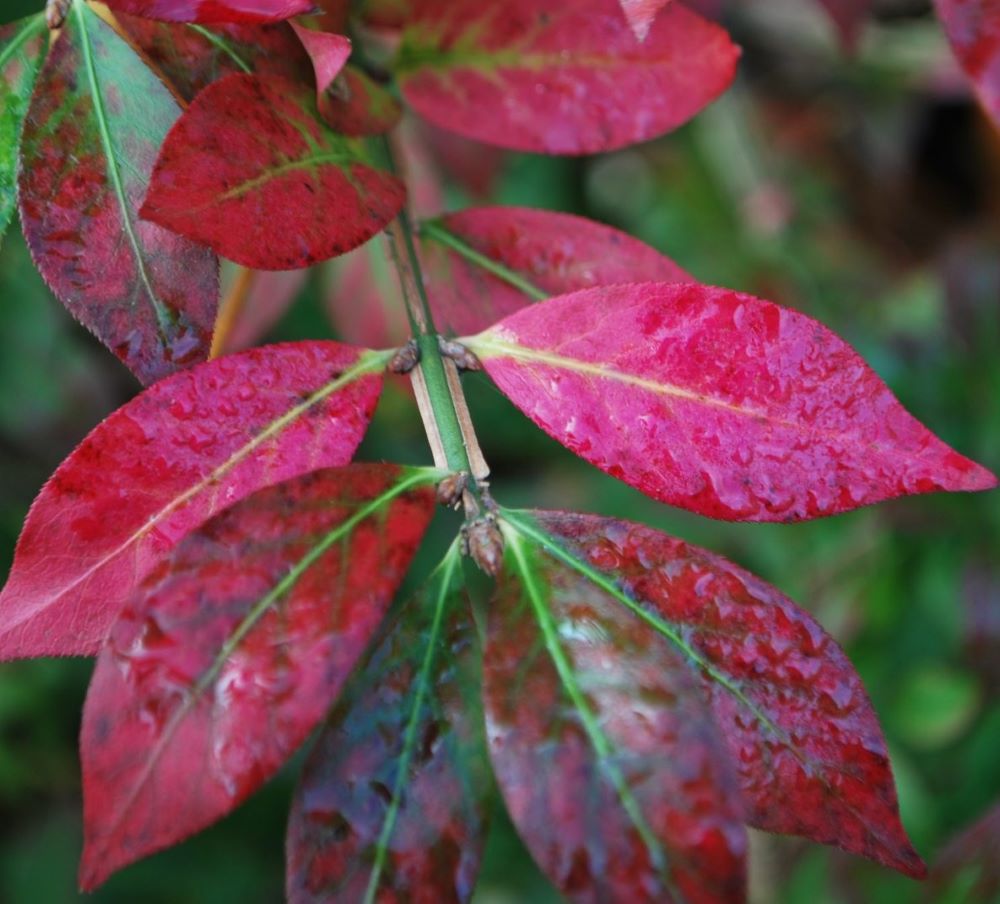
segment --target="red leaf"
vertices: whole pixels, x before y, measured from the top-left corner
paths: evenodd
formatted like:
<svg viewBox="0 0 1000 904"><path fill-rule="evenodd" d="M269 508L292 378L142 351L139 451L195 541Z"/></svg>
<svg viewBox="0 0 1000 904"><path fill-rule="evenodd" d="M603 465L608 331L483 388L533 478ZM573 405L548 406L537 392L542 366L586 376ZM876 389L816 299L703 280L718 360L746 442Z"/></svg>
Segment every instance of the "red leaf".
<svg viewBox="0 0 1000 904"><path fill-rule="evenodd" d="M63 303L147 384L183 367L204 360L207 355L218 297L217 260L206 250L152 224L139 222L138 211L160 144L181 110L163 83L142 63L129 46L84 3L73 3L65 28L42 69L25 126L19 188L21 218L32 255L43 277Z"/></svg>
<svg viewBox="0 0 1000 904"><path fill-rule="evenodd" d="M856 47L863 28L872 12L872 0L820 0L838 30L842 46L849 51L853 51Z"/></svg>
<svg viewBox="0 0 1000 904"><path fill-rule="evenodd" d="M640 41L644 41L657 15L671 0L619 0L620 4L632 30Z"/></svg>
<svg viewBox="0 0 1000 904"><path fill-rule="evenodd" d="M230 354L255 346L279 322L300 293L309 275L310 270L272 271L248 271L244 269L233 279L248 278L251 282L241 308L223 343L222 354ZM366 343L351 343L364 346Z"/></svg>
<svg viewBox="0 0 1000 904"><path fill-rule="evenodd" d="M396 126L402 115L402 107L390 93L358 68L349 64L319 98L318 107L323 118L336 132L354 137L384 134Z"/></svg>
<svg viewBox="0 0 1000 904"><path fill-rule="evenodd" d="M579 573L512 531L507 531L508 549L496 596L490 607L484 663L484 700L493 769L512 819L532 854L560 890L574 900L607 904L679 900L695 904L743 901L745 838L737 789L725 750L695 675L665 639Z"/></svg>
<svg viewBox="0 0 1000 904"><path fill-rule="evenodd" d="M291 904L374 901L466 902L471 895L482 854L485 831L485 799L490 788L480 710L475 630L461 580L459 559L454 550L429 583L405 608L400 619L337 705L307 761L293 804L288 829L287 897Z"/></svg>
<svg viewBox="0 0 1000 904"><path fill-rule="evenodd" d="M291 27L310 57L314 69L318 96L326 92L335 78L339 75L351 54L352 46L350 39L340 34L332 34L307 28L292 22Z"/></svg>
<svg viewBox="0 0 1000 904"><path fill-rule="evenodd" d="M252 71L258 74L278 75L305 84L312 78L312 67L308 56L288 24L264 25L221 25L210 28L195 28L188 25L152 21L119 13L116 18L120 26L182 98L189 103L202 90L214 81L228 74Z"/></svg>
<svg viewBox="0 0 1000 904"><path fill-rule="evenodd" d="M768 831L800 835L862 855L918 878L926 870L901 826L886 746L876 717L859 678L843 652L809 615L767 584L720 557L640 525L588 515L532 512L509 514L516 529L613 596L636 617L670 640L703 686L737 772L749 824Z"/></svg>
<svg viewBox="0 0 1000 904"><path fill-rule="evenodd" d="M19 540L10 577L0 596L0 660L47 655L87 655L95 653L147 566L214 513L265 486L322 467L345 465L352 457L378 400L385 358L330 342L306 342L262 348L211 362L158 383L110 416L62 463L33 504Z"/></svg>
<svg viewBox="0 0 1000 904"><path fill-rule="evenodd" d="M312 0L106 0L108 6L113 10L147 18L176 22L197 22L203 24L228 23L266 23L275 22L315 11L316 5Z"/></svg>
<svg viewBox="0 0 1000 904"><path fill-rule="evenodd" d="M156 563L118 619L98 660L84 709L81 737L85 838L80 878L83 889L94 889L119 867L179 841L228 813L276 772L324 716L383 617L434 512L433 471L403 469L389 465L359 465L307 475L257 493L205 524Z"/></svg>
<svg viewBox="0 0 1000 904"><path fill-rule="evenodd" d="M352 249L382 229L401 210L406 190L393 176L373 168L363 144L334 133L319 121L313 91L282 79L238 74L213 83L198 96L166 138L141 215L210 246L226 257L253 269L298 269Z"/></svg>
<svg viewBox="0 0 1000 904"><path fill-rule="evenodd" d="M711 517L753 521L793 521L833 514L902 495L944 490L969 491L995 487L997 478L938 439L903 409L882 381L847 344L808 316L737 292L696 285L641 284L584 290L523 309L467 342L504 393L543 429L583 458L656 499Z"/></svg>
<svg viewBox="0 0 1000 904"><path fill-rule="evenodd" d="M478 331L536 300L595 286L638 281L693 282L692 278L668 258L626 233L580 217L547 211L513 207L471 208L422 225L422 255L437 326L460 334Z"/></svg>
<svg viewBox="0 0 1000 904"><path fill-rule="evenodd" d="M995 0L935 0L936 9L957 59L972 82L981 104L994 122L1000 125L1000 4Z"/></svg>
<svg viewBox="0 0 1000 904"><path fill-rule="evenodd" d="M316 0L316 5L322 12L317 17L317 23L322 30L329 32L346 33L349 22L350 8L352 0Z"/></svg>
<svg viewBox="0 0 1000 904"><path fill-rule="evenodd" d="M682 124L719 95L732 81L739 52L724 30L675 3L662 12L641 44L636 40L615 0L577 0L571 4L550 0L510 0L501 4L484 4L478 0L424 0L407 24L396 66L403 94L419 113L440 126L478 140L517 150L572 154L607 151L659 136Z"/></svg>
<svg viewBox="0 0 1000 904"><path fill-rule="evenodd" d="M324 120L337 132L354 137L384 133L397 124L402 112L399 103L360 69L345 65L351 53L351 40L344 36L307 29L292 23L292 27L313 61L317 91L317 102L319 111Z"/></svg>
<svg viewBox="0 0 1000 904"><path fill-rule="evenodd" d="M360 7L361 16L367 24L380 28L400 28L412 17L415 0L361 0Z"/></svg>

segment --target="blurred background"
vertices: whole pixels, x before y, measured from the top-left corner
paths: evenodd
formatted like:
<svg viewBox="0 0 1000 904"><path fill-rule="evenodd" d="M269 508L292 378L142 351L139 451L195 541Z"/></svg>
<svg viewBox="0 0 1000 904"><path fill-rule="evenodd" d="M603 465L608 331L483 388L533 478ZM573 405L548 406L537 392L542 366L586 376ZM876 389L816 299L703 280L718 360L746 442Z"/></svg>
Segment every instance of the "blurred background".
<svg viewBox="0 0 1000 904"><path fill-rule="evenodd" d="M736 3L722 14L744 51L739 81L715 106L667 138L610 156L569 160L444 149L464 176L443 195L448 209L486 200L576 212L615 225L659 248L702 281L751 292L815 316L853 344L919 419L961 452L1000 471L1000 138L976 107L927 2L881 2L852 54L844 53L830 20L813 0ZM826 904L1000 901L1000 826L948 844L1000 802L1000 494L924 496L802 525L728 525L687 515L656 504L564 452L504 401L482 378L467 379L469 397L501 502L593 511L642 521L728 556L792 596L841 641L864 680L889 739L905 825L928 863L940 862L934 883L922 885L853 857L803 842L754 834L751 873L754 904ZM15 225L0 248L0 576L5 574L27 506L52 470L86 433L138 390L133 377L66 315L36 274ZM0 904L76 902L75 869L82 842L76 739L90 662L42 661L0 665ZM282 897L283 835L298 760L235 814L187 843L123 871L90 899L96 902L277 902ZM267 339L334 337L351 331L350 312L359 297L347 264L307 274ZM496 818L477 904L557 901L504 819ZM363 449L363 458L429 462L419 422L406 392L390 386ZM0 22L37 10L38 0L4 0ZM443 523L423 566L454 524ZM384 303L395 304L390 280L382 282Z"/></svg>

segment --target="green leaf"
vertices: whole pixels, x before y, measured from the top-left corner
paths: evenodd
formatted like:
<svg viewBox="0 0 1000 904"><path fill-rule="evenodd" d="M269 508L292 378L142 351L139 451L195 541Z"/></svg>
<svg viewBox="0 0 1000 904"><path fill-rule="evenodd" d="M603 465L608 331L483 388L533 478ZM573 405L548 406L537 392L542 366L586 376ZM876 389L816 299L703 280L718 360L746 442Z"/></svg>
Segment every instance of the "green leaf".
<svg viewBox="0 0 1000 904"><path fill-rule="evenodd" d="M11 220L16 201L16 179L23 126L34 84L48 46L44 14L38 14L0 28L0 134L0 242Z"/></svg>

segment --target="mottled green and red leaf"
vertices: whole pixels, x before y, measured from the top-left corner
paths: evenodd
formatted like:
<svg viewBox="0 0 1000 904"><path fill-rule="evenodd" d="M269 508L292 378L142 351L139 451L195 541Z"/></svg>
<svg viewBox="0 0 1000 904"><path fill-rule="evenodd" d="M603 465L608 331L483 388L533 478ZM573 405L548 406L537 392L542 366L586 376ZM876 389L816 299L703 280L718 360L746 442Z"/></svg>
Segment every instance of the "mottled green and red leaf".
<svg viewBox="0 0 1000 904"><path fill-rule="evenodd" d="M146 384L207 358L218 298L218 264L211 252L153 224L140 222L138 213L161 142L181 111L170 92L130 47L84 3L74 3L62 34L42 68L25 125L18 195L22 225L33 257L44 279L66 306Z"/></svg>
<svg viewBox="0 0 1000 904"><path fill-rule="evenodd" d="M454 548L427 585L409 602L364 669L357 674L330 717L307 761L292 807L288 832L287 898L291 904L318 904L322 902L394 901L465 902L471 897L485 841L485 801L490 788L479 696L477 638L462 582L460 561Z"/></svg>
<svg viewBox="0 0 1000 904"><path fill-rule="evenodd" d="M507 530L507 556L489 612L484 665L484 699L489 747L496 778L514 823L537 862L562 892L574 901L619 904L660 901L717 904L744 901L746 838L734 772L695 673L668 641L588 579L517 532Z"/></svg>
<svg viewBox="0 0 1000 904"><path fill-rule="evenodd" d="M747 822L766 831L799 835L859 854L912 876L921 877L926 870L902 829L885 740L859 677L838 646L809 615L769 585L718 556L641 525L591 515L529 512L508 514L514 525L530 540L617 599L625 610L670 641L701 686L725 741L727 754L737 774Z"/></svg>

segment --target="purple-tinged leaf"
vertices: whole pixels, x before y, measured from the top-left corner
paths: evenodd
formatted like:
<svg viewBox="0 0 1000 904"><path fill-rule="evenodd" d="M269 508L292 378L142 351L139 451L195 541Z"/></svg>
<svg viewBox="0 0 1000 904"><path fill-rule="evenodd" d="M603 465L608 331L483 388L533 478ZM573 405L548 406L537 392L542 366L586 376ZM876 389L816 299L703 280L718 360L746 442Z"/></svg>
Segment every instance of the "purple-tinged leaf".
<svg viewBox="0 0 1000 904"><path fill-rule="evenodd" d="M482 725L475 629L462 583L460 559L455 548L421 592L410 601L365 668L357 674L336 707L308 759L292 807L288 832L287 896L290 904L374 901L444 903L469 901L479 867L485 835L485 799L490 789Z"/></svg>
<svg viewBox="0 0 1000 904"><path fill-rule="evenodd" d="M535 859L559 889L573 901L613 904L652 902L715 904L743 902L746 841L738 790L721 735L714 724L697 675L664 637L583 575L514 530L507 529L507 556L490 609L484 663L484 699L489 747L495 775L513 821Z"/></svg>
<svg viewBox="0 0 1000 904"><path fill-rule="evenodd" d="M581 457L654 498L708 516L732 520L788 522L834 514L899 496L940 490L970 491L994 488L997 479L984 468L953 450L912 417L853 349L818 322L802 314L741 293L699 285L648 283L597 288L573 293L524 308L467 342L501 390L539 426Z"/></svg>
<svg viewBox="0 0 1000 904"><path fill-rule="evenodd" d="M289 24L261 25L226 24L208 27L162 22L119 14L115 17L125 32L185 102L190 103L200 91L223 76L241 72L281 76L303 84L308 84L314 73L308 56Z"/></svg>
<svg viewBox="0 0 1000 904"><path fill-rule="evenodd" d="M348 464L362 437L379 396L385 357L330 342L304 342L263 348L209 362L156 384L110 416L62 463L36 499L22 530L8 582L0 595L0 660L50 655L89 655L97 652L118 613L149 566L211 515L261 488L316 469Z"/></svg>
<svg viewBox="0 0 1000 904"><path fill-rule="evenodd" d="M253 269L298 269L348 251L380 231L401 210L406 189L395 177L374 167L364 143L333 132L319 120L314 91L278 77L238 74L216 81L199 95L166 137L141 215L209 246L228 258Z"/></svg>
<svg viewBox="0 0 1000 904"><path fill-rule="evenodd" d="M862 855L911 876L922 877L926 870L902 829L885 741L861 681L843 652L809 615L767 584L720 557L641 525L590 515L537 512L506 513L515 530L623 606L623 610L670 641L703 688L738 778L748 823L768 831L800 835Z"/></svg>
<svg viewBox="0 0 1000 904"><path fill-rule="evenodd" d="M49 45L44 14L37 15L0 27L0 242L8 227L16 205L16 178L21 145L22 129L37 75Z"/></svg>
<svg viewBox="0 0 1000 904"><path fill-rule="evenodd" d="M312 12L317 8L313 0L105 0L112 10L146 18L175 22L194 22L204 24L231 23L255 24L276 22Z"/></svg>
<svg viewBox="0 0 1000 904"><path fill-rule="evenodd" d="M477 0L425 0L417 5L404 30L396 67L404 98L422 115L439 126L477 140L517 150L562 154L582 154L606 151L657 137L684 123L726 89L732 80L739 52L723 29L674 2L656 18L643 42L637 41L616 0L510 0L501 4L485 4Z"/></svg>
<svg viewBox="0 0 1000 904"><path fill-rule="evenodd" d="M965 72L970 79L984 109L995 123L1000 127L1000 4L995 0L935 0L935 7L956 57Z"/></svg>
<svg viewBox="0 0 1000 904"><path fill-rule="evenodd" d="M322 719L381 621L434 512L433 471L404 469L391 465L356 465L313 473L261 491L206 523L156 562L116 622L98 660L85 705L81 734L85 843L80 872L81 887L90 891L122 866L179 841L228 813L275 773Z"/></svg>
<svg viewBox="0 0 1000 904"><path fill-rule="evenodd" d="M641 281L694 282L693 278L666 257L644 243L616 229L573 215L516 207L470 208L421 225L421 250L430 298L438 327L463 335L482 330L534 301L591 287Z"/></svg>
<svg viewBox="0 0 1000 904"><path fill-rule="evenodd" d="M1000 899L1000 805L995 804L982 817L951 840L935 862L930 874L929 890L933 901L959 901L954 895L964 893L965 897L960 899L968 902L994 902Z"/></svg>
<svg viewBox="0 0 1000 904"><path fill-rule="evenodd" d="M146 190L160 144L181 111L170 92L129 46L83 2L74 2L62 34L42 67L25 126L19 187L20 212L25 235L39 271L60 300L146 384L206 358L218 299L217 261L209 251L139 218L137 211Z"/></svg>

